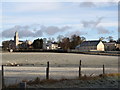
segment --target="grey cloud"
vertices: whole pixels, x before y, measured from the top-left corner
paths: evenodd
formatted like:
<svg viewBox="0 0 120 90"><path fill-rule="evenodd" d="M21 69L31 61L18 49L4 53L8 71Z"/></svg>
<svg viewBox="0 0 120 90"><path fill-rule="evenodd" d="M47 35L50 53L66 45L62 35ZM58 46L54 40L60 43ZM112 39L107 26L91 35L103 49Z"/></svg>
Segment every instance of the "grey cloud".
<svg viewBox="0 0 120 90"><path fill-rule="evenodd" d="M6 30L2 32L2 37L10 38L13 37L16 30L8 29L10 30Z"/></svg>
<svg viewBox="0 0 120 90"><path fill-rule="evenodd" d="M83 26L84 28L95 29L96 30L98 34L105 34L112 33L110 31L101 26L97 26L102 22L100 21L104 18L102 17L98 18L96 21L90 20L92 21L82 21Z"/></svg>
<svg viewBox="0 0 120 90"><path fill-rule="evenodd" d="M115 5L120 4L114 0L109 0L108 4L109 3L111 5Z"/></svg>
<svg viewBox="0 0 120 90"><path fill-rule="evenodd" d="M21 26L16 25L15 27L14 25L14 27L3 31L2 33L2 37L4 37L8 38L13 37L15 32L20 30Z"/></svg>
<svg viewBox="0 0 120 90"><path fill-rule="evenodd" d="M32 31L28 30L20 30L22 31L18 31L19 33L19 35L21 38L25 37L29 37L34 35L34 33Z"/></svg>
<svg viewBox="0 0 120 90"><path fill-rule="evenodd" d="M5 30L3 30L2 35L2 37L7 38L13 38L15 32L18 31L20 38L29 37L42 37L43 35L43 33L50 35L53 35L59 32L62 32L70 29L72 27L68 26L64 26L60 28L56 26L50 26L46 27L48 26L42 26L44 25L40 26L39 24L39 28L41 29L35 29L35 26L33 29L33 26L29 25L31 26L26 25L28 26L16 26L12 28Z"/></svg>
<svg viewBox="0 0 120 90"><path fill-rule="evenodd" d="M88 1L84 2L81 2L79 6L81 7L88 8L97 7L98 5L94 2L90 1L92 2L86 2ZM107 5L117 5L118 3L116 1L112 0L108 0L108 2L106 2L105 1L105 5L107 3ZM103 1L102 3L100 2L97 3L103 4L104 4L104 3Z"/></svg>
<svg viewBox="0 0 120 90"><path fill-rule="evenodd" d="M39 37L43 36L43 32L40 30L36 31L33 35L33 37Z"/></svg>
<svg viewBox="0 0 120 90"><path fill-rule="evenodd" d="M17 26L19 25L15 26L14 27L3 31L2 33L2 37L9 38L13 37L15 32L18 31L20 38L27 37L29 37L35 34L33 32L28 29L31 27L27 26Z"/></svg>
<svg viewBox="0 0 120 90"><path fill-rule="evenodd" d="M99 34L109 34L110 32L110 31L101 26L99 27L97 27L98 33Z"/></svg>
<svg viewBox="0 0 120 90"><path fill-rule="evenodd" d="M88 8L97 6L92 2L81 2L80 5L80 7L87 7Z"/></svg>
<svg viewBox="0 0 120 90"><path fill-rule="evenodd" d="M59 32L64 32L62 31L68 30L73 27L68 26L65 26L60 28L56 26L50 26L48 27L42 26L41 30L45 33L47 33L49 35L53 35Z"/></svg>
<svg viewBox="0 0 120 90"><path fill-rule="evenodd" d="M84 32L81 32L83 31L75 30L77 31L70 32L65 35L69 37L75 34L76 35L86 35L88 33Z"/></svg>
<svg viewBox="0 0 120 90"><path fill-rule="evenodd" d="M90 20L92 21L82 21L83 27L85 28L89 28L96 27L100 22L101 24L101 20L104 18L102 17L98 18L96 21Z"/></svg>

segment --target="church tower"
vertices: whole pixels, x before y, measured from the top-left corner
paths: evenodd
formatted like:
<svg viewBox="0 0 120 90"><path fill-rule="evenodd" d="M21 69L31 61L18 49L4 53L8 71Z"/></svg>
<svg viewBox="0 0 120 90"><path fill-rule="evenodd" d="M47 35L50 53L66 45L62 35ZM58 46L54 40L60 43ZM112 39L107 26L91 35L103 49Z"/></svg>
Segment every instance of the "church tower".
<svg viewBox="0 0 120 90"><path fill-rule="evenodd" d="M19 38L17 30L15 33L14 40L15 44L15 48L18 48L19 42Z"/></svg>

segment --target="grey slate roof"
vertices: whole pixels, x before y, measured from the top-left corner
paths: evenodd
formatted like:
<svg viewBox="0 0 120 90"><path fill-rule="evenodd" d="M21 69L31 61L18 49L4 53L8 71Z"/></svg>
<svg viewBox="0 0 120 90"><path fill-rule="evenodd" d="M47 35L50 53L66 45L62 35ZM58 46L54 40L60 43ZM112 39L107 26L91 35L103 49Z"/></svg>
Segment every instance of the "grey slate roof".
<svg viewBox="0 0 120 90"><path fill-rule="evenodd" d="M100 41L101 40L96 40L94 41L85 41L78 46L97 46Z"/></svg>
<svg viewBox="0 0 120 90"><path fill-rule="evenodd" d="M108 42L103 44L106 44L104 45L116 44L115 42Z"/></svg>

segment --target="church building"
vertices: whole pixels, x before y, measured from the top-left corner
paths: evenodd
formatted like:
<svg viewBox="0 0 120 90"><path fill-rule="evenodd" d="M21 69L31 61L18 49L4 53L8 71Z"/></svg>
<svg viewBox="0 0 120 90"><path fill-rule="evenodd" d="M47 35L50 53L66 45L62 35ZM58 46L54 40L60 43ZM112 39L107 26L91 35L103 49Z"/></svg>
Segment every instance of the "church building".
<svg viewBox="0 0 120 90"><path fill-rule="evenodd" d="M29 47L32 43L32 42L28 40L24 41L19 40L19 35L17 31L15 33L14 40L5 41L2 43L6 43L7 42L8 43L6 47L8 48L6 49L25 49L29 48Z"/></svg>

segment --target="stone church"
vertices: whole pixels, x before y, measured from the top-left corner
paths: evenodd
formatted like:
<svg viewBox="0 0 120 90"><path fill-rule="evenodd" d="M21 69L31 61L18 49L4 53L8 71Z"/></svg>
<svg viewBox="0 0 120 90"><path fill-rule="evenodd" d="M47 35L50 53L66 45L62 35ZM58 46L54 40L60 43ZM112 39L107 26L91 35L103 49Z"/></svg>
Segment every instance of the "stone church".
<svg viewBox="0 0 120 90"><path fill-rule="evenodd" d="M29 47L32 43L32 42L28 40L24 41L20 41L19 39L19 35L17 31L15 33L14 40L10 40L9 43L9 47L7 48L12 49L24 49L22 48L26 49L24 48L29 48Z"/></svg>

